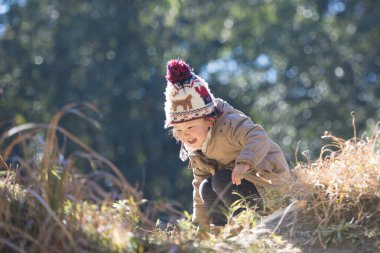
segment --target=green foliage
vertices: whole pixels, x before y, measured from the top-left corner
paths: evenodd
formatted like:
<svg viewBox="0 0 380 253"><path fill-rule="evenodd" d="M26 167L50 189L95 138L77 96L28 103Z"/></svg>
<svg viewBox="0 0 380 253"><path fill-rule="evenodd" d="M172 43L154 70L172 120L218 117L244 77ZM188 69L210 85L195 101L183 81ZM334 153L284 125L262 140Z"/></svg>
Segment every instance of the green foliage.
<svg viewBox="0 0 380 253"><path fill-rule="evenodd" d="M139 211L140 204L141 205L146 202L146 200L142 200L137 202L135 201L133 196L130 196L129 199L124 199L116 201L112 206L112 207L116 209L117 213L117 215L116 215L120 220L125 222L129 224L135 224L136 227L140 222Z"/></svg>
<svg viewBox="0 0 380 253"><path fill-rule="evenodd" d="M322 228L319 232L324 241L325 244L333 243L337 243L341 242L346 239L351 239L353 235L352 231L355 227L355 225L349 223L343 220L340 224L329 227Z"/></svg>
<svg viewBox="0 0 380 253"><path fill-rule="evenodd" d="M185 241L192 240L196 235L196 226L192 223L191 218L192 218L190 214L186 211L184 213L185 217L182 219L177 220L178 230L179 228L181 238L180 239L181 241Z"/></svg>

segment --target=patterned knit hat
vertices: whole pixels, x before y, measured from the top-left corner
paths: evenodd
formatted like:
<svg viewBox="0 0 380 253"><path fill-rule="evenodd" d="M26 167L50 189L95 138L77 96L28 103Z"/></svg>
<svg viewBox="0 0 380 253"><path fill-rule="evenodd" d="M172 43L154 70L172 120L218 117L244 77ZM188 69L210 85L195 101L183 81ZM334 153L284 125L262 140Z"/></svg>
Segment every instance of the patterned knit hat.
<svg viewBox="0 0 380 253"><path fill-rule="evenodd" d="M188 64L182 60L170 60L167 65L167 71L166 75L167 83L165 94L166 98L165 107L166 120L165 125L165 129L176 123L184 122L204 117L213 114L215 107L215 100L213 95L208 88L208 83L200 77L193 73Z"/></svg>

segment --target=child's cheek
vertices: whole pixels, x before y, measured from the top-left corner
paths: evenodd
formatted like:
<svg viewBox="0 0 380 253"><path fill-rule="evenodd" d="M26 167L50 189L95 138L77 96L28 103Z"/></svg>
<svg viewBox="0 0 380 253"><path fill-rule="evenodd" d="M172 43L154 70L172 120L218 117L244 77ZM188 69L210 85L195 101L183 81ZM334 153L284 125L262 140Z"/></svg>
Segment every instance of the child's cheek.
<svg viewBox="0 0 380 253"><path fill-rule="evenodd" d="M186 136L182 133L178 135L179 140L182 141L184 140L184 136Z"/></svg>

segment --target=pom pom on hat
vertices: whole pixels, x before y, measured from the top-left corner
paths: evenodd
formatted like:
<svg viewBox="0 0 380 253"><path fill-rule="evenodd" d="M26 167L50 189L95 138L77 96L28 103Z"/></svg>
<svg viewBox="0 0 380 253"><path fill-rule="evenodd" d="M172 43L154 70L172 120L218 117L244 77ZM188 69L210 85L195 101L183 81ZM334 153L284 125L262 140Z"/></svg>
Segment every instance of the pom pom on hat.
<svg viewBox="0 0 380 253"><path fill-rule="evenodd" d="M181 60L170 60L167 65L166 79L173 84L177 83L182 84L189 79L192 75L191 70L189 66L185 61Z"/></svg>

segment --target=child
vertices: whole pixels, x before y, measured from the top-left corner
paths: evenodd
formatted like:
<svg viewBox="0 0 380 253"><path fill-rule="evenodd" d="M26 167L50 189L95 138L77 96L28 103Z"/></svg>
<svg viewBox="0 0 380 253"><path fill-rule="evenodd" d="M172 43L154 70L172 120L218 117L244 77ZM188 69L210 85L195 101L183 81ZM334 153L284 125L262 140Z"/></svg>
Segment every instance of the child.
<svg viewBox="0 0 380 253"><path fill-rule="evenodd" d="M193 72L183 60L170 60L167 65L167 84L165 94L166 98L165 107L166 119L165 128L172 127L173 135L177 140L181 142L180 157L182 161L189 159L194 178L193 183L193 222L204 228L226 226L227 220L221 211L229 208L233 202L241 198L232 192L237 192L249 201L250 205L255 206L260 203L261 198L256 186L269 187L280 190L290 182L289 168L282 152L278 145L271 141L263 127L252 122L250 118L234 108L221 99L216 99L210 91L207 82ZM233 215L237 214L242 210L238 209Z"/></svg>

